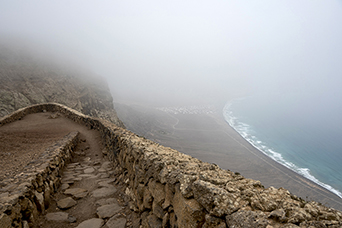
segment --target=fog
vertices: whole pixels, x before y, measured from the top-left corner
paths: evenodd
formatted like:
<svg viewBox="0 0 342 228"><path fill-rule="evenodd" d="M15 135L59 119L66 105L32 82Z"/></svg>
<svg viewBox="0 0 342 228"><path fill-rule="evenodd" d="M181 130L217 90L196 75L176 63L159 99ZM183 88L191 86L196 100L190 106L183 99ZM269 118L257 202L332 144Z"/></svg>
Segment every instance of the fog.
<svg viewBox="0 0 342 228"><path fill-rule="evenodd" d="M323 1L301 0L274 1L270 0L248 1L116 1L22 1L0 1L0 35L11 39L17 37L39 45L35 46L42 52L53 52L77 61L81 65L106 78L116 102L125 101L156 104L170 104L222 102L235 97L251 95L257 93L295 93L301 95L317 97L324 96L337 100L342 98L340 89L342 82L342 1L330 0Z"/></svg>

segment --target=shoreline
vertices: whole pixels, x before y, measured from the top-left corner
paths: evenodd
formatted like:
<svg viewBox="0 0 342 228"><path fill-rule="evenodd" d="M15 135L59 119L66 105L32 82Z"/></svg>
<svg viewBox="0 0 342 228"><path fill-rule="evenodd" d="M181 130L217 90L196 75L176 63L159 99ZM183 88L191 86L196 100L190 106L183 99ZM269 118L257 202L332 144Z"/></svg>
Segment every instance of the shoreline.
<svg viewBox="0 0 342 228"><path fill-rule="evenodd" d="M278 155L279 156L274 156L270 155L265 151L264 151L256 145L254 141L245 137L240 133L238 129L233 126L225 115L225 114L229 109L229 107L230 103L228 103L224 106L222 115L225 122L250 144L256 149L260 152L262 153L276 162L292 171L301 176L309 180L323 188L338 196L338 197L342 199L342 194L339 190L334 188L330 185L319 180L313 175L309 172L311 170L308 168L298 167L290 161L288 161L283 158L281 153L274 151L270 151L273 153ZM292 169L291 166L295 166ZM303 173L307 171L307 174ZM276 158L280 156L280 158Z"/></svg>
<svg viewBox="0 0 342 228"><path fill-rule="evenodd" d="M227 127L228 127L235 131L236 134L240 137L255 150L259 153L259 156L263 156L265 160L264 161L271 165L275 168L282 171L285 175L287 175L298 183L298 184L303 185L306 187L308 186L314 190L314 191L318 191L317 193L323 195L320 198L323 196L330 198L331 201L335 202L338 206L336 209L342 210L342 199L339 195L310 179L305 176L300 174L269 156L259 149L254 145L246 139L233 127L226 121L223 115L222 114L221 120L222 120L226 123ZM246 147L250 152L254 154L253 150L252 152L248 147ZM319 201L320 202L321 200L312 199L315 201ZM301 197L304 199L302 195L296 195ZM288 186L284 188L289 190ZM244 146L243 144L240 145ZM258 156L257 153L256 156ZM271 164L274 163L276 164Z"/></svg>
<svg viewBox="0 0 342 228"><path fill-rule="evenodd" d="M315 201L342 211L342 199L333 193L281 164L280 164L253 146L226 122L220 110L217 106L217 113L205 114L173 114L150 107L138 105L128 105L118 104L116 107L119 117L125 124L128 129L136 133L152 140L162 145L167 146L206 162L218 164L221 168L241 173L244 177L260 181L266 188L272 186L278 188L282 187L288 190L293 194L298 196L307 201Z"/></svg>

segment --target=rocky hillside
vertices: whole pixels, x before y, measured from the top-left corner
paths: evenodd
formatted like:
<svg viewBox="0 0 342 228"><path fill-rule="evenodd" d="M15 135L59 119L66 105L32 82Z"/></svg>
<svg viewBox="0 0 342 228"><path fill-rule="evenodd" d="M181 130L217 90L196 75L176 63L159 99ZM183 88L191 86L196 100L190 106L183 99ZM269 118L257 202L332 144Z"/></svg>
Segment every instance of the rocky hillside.
<svg viewBox="0 0 342 228"><path fill-rule="evenodd" d="M105 80L87 70L71 66L72 64L66 62L56 61L57 59L46 54L43 56L33 52L22 46L18 47L7 44L0 44L0 118L18 109L34 104L50 102L56 102L67 106L88 115L105 119L110 121L123 128L123 124L118 118L113 105L113 99Z"/></svg>

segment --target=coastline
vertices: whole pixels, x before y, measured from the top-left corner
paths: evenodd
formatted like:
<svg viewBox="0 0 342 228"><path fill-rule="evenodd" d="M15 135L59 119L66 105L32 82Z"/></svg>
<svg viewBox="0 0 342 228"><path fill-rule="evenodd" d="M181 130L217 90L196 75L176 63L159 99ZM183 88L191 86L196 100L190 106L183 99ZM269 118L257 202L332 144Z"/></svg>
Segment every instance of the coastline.
<svg viewBox="0 0 342 228"><path fill-rule="evenodd" d="M129 106L131 109L128 116L120 115L125 107L121 106L117 110L120 119L125 123L128 129L138 134L179 151L197 158L203 161L217 164L222 168L241 173L244 177L259 180L266 188L272 186L278 188L282 187L288 190L292 193L308 201L316 201L342 211L342 199L333 193L275 161L257 149L245 139L233 128L226 122L221 112L206 114L207 113L195 114L174 114L152 108L139 106ZM146 122L146 126L140 125L140 129L134 129L134 122L129 126L124 122L134 121L132 110L138 110L139 119L135 120L139 123L142 119ZM149 116L154 117L149 120ZM142 116L143 112L146 117Z"/></svg>

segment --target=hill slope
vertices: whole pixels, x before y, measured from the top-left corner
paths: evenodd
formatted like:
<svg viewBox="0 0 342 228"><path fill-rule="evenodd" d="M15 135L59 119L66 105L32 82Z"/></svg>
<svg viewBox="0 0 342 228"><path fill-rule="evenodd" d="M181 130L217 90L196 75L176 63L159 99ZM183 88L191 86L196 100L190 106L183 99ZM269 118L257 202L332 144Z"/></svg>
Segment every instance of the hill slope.
<svg viewBox="0 0 342 228"><path fill-rule="evenodd" d="M62 63L54 60L48 60L25 48L7 44L0 44L0 117L4 116L16 110L32 104L51 102L55 102L60 103L88 115L105 119L110 121L123 128L124 125L119 119L114 109L113 100L105 80L89 71L77 69L66 62Z"/></svg>

